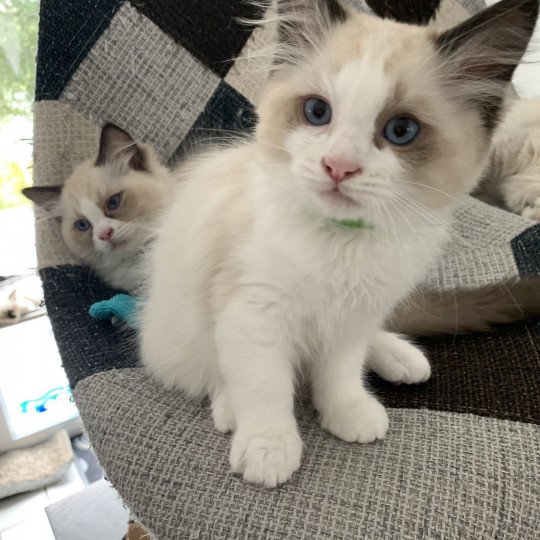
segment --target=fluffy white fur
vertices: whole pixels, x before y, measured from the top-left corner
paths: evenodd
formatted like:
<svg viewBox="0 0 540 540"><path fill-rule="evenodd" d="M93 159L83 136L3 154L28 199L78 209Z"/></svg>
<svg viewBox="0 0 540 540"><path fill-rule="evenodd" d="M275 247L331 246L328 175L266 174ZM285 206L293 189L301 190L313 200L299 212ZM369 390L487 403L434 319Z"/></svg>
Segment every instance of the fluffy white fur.
<svg viewBox="0 0 540 540"><path fill-rule="evenodd" d="M299 369L310 375L313 402L323 428L345 441L367 443L384 437L389 425L385 409L365 387L361 375L367 366L392 382L418 383L430 376L430 367L422 352L396 335L383 332L382 323L394 305L410 291L438 257L447 234L452 208L459 196L469 191L484 166L490 137L480 110L471 105L474 95L464 99L466 85L461 74L456 83L460 96L453 90L453 75L435 47L432 30L407 26L348 12L346 22L333 25L318 39L303 39L322 24L301 27L299 16L288 31L302 33L296 47L318 43L277 68L259 106L260 121L255 139L231 149L208 154L186 165L179 173L182 179L172 205L167 212L155 246L151 281L141 319L141 358L151 374L169 388L179 388L192 397L210 396L215 427L222 432L233 431L230 464L247 481L271 487L287 480L301 464L302 443L293 412L294 386ZM407 112L422 120L422 138L408 148L397 149L379 137L386 119ZM303 101L312 95L322 96L333 105L332 123L318 128L302 118ZM360 166L362 170L336 187L325 171L323 159L330 157ZM321 0L315 3L296 1L281 4L304 10L305 20L330 16ZM334 220L361 219L372 227L350 230ZM479 79L474 71L478 61L467 51L471 64L459 68ZM475 46L482 46L483 35L475 36ZM459 55L454 46L452 66Z"/></svg>
<svg viewBox="0 0 540 540"><path fill-rule="evenodd" d="M308 362L313 384L313 403L320 413L322 427L346 441L370 442L385 435L389 423L385 410L364 387L360 375L367 350L371 343L370 365L383 376L396 382L418 383L429 377L429 364L420 351L395 336L378 330L387 312L423 275L426 268L437 258L446 228L417 223L415 228L397 215L387 228L362 232L346 230L293 209L290 172L253 160L256 147L248 146L204 158L179 190L173 207L168 211L154 254L155 263L149 300L143 315L142 358L153 375L169 387L180 388L193 397L212 395L214 420L220 432L237 429L230 458L233 469L244 474L246 480L272 486L286 480L299 465L302 445L293 415L295 369Z"/></svg>
<svg viewBox="0 0 540 540"><path fill-rule="evenodd" d="M514 212L535 220L540 221L540 97L538 98L513 100L503 122L497 131L492 147L487 182L495 185L500 191L505 206Z"/></svg>

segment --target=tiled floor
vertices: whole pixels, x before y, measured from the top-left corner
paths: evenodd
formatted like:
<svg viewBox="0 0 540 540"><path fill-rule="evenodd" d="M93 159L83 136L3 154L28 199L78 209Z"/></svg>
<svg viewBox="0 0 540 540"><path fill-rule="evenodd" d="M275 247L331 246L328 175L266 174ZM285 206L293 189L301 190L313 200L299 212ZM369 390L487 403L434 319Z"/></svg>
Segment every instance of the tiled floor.
<svg viewBox="0 0 540 540"><path fill-rule="evenodd" d="M51 486L30 493L13 496L0 501L0 540L28 540L32 539L47 540L55 540L45 512L46 507L84 489L85 485L75 464L73 463L61 480Z"/></svg>
<svg viewBox="0 0 540 540"><path fill-rule="evenodd" d="M50 526L45 510L41 508L41 510L30 515L28 519L12 528L0 533L0 540L29 540L33 539L48 540L55 540L55 537Z"/></svg>

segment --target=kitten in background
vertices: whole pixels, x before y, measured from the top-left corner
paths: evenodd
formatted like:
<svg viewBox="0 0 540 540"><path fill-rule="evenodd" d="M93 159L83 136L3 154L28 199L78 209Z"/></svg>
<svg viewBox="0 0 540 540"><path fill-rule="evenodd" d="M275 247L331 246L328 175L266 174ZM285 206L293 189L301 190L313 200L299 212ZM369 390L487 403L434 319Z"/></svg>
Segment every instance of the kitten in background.
<svg viewBox="0 0 540 540"><path fill-rule="evenodd" d="M172 189L172 173L160 161L156 153L150 146L136 143L128 133L116 126L109 124L102 129L98 156L78 165L63 186L37 186L23 189L23 194L35 203L44 208L49 217L60 219L62 236L70 252L77 260L94 268L97 274L112 287L134 292L141 286L145 271L145 252L154 235L156 222Z"/></svg>
<svg viewBox="0 0 540 540"><path fill-rule="evenodd" d="M482 180L473 195L487 203L495 205L534 220L540 221L540 97L529 99L509 99L507 111L501 124L497 130L491 147L489 163Z"/></svg>

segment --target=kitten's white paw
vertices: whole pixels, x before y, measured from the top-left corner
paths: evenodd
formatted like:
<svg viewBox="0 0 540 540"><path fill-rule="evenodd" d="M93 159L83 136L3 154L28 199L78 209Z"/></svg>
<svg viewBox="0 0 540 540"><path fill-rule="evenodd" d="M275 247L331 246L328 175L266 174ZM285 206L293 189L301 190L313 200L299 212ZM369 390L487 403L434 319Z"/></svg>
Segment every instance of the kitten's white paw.
<svg viewBox="0 0 540 540"><path fill-rule="evenodd" d="M522 210L521 215L524 217L538 221L540 221L540 196L535 200L533 205L528 205Z"/></svg>
<svg viewBox="0 0 540 540"><path fill-rule="evenodd" d="M385 409L374 397L368 396L367 397L335 406L330 414L321 415L321 427L344 441L351 442L367 443L384 438L389 426L389 420Z"/></svg>
<svg viewBox="0 0 540 540"><path fill-rule="evenodd" d="M382 378L390 382L397 384L415 384L427 381L430 377L431 373L431 368L429 362L423 352L415 346L393 334L387 334L383 340L378 340L371 348L368 362L371 369Z"/></svg>
<svg viewBox="0 0 540 540"><path fill-rule="evenodd" d="M230 461L233 472L242 474L245 481L251 483L260 484L268 488L272 488L287 481L300 466L302 450L302 442L296 429L292 429L281 432L271 432L267 433L261 432L256 433L240 430L233 437L230 457Z"/></svg>
<svg viewBox="0 0 540 540"><path fill-rule="evenodd" d="M221 392L214 397L211 405L213 422L216 429L222 433L228 433L234 431L236 428L236 422L230 402L226 393L225 392Z"/></svg>

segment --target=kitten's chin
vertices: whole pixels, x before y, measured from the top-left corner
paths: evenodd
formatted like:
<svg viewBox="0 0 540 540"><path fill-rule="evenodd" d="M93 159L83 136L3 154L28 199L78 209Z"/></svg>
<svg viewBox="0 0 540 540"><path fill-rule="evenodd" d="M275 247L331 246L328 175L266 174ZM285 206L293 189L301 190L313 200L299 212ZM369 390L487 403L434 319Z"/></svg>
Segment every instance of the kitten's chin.
<svg viewBox="0 0 540 540"><path fill-rule="evenodd" d="M319 195L323 201L327 204L331 205L332 207L350 209L352 208L357 209L362 206L361 202L357 201L343 193L338 187L329 189L319 192Z"/></svg>
<svg viewBox="0 0 540 540"><path fill-rule="evenodd" d="M126 240L122 240L124 241L112 242L110 248L111 251L120 252L127 249L129 244L130 243Z"/></svg>
<svg viewBox="0 0 540 540"><path fill-rule="evenodd" d="M123 259L128 257L132 255L135 250L136 252L137 247L133 245L133 242L129 240L121 240L123 241L110 242L104 243L98 247L96 247L96 251L99 252L102 257L109 257L113 259Z"/></svg>
<svg viewBox="0 0 540 540"><path fill-rule="evenodd" d="M325 217L335 220L359 220L374 224L384 213L384 209L392 198L384 189L379 186L366 184L360 188L333 187L311 191L311 194L316 204L318 211L322 213Z"/></svg>
<svg viewBox="0 0 540 540"><path fill-rule="evenodd" d="M329 188L331 189L320 190L313 193L317 205L322 212L328 217L332 219L363 219L367 217L369 204L362 198L353 198L346 194L341 190L337 188Z"/></svg>

